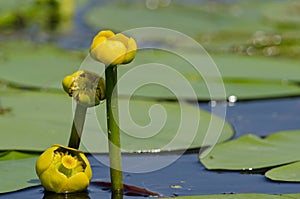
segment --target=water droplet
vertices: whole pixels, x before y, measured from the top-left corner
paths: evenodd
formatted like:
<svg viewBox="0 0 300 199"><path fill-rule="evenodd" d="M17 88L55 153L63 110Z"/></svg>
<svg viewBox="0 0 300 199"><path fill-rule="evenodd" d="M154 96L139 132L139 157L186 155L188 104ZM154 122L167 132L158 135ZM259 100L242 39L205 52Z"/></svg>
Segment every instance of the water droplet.
<svg viewBox="0 0 300 199"><path fill-rule="evenodd" d="M232 95L228 97L228 103L229 101L228 106L234 106L237 100L237 96Z"/></svg>
<svg viewBox="0 0 300 199"><path fill-rule="evenodd" d="M235 103L237 100L237 96L232 95L228 97L228 101L231 103Z"/></svg>
<svg viewBox="0 0 300 199"><path fill-rule="evenodd" d="M211 100L209 103L210 106L212 107L216 107L217 103L215 100Z"/></svg>

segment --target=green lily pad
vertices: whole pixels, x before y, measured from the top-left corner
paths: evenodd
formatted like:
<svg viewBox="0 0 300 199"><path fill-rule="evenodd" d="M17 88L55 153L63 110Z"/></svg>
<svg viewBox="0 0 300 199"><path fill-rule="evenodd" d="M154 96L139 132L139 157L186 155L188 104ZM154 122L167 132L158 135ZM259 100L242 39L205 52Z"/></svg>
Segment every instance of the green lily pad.
<svg viewBox="0 0 300 199"><path fill-rule="evenodd" d="M40 181L39 181L35 171L35 166L36 158L23 158L25 159L12 160L0 161L0 174L1 178L0 187L0 193L3 193L15 191L28 187L40 185Z"/></svg>
<svg viewBox="0 0 300 199"><path fill-rule="evenodd" d="M204 158L200 156L200 160L206 168L211 169L238 170L249 170L270 167L289 163L299 161L299 157L298 152L300 149L299 140L300 142L300 130L294 131L288 131L278 132L271 135L263 139L254 135L250 134L242 136L240 138L216 145Z"/></svg>
<svg viewBox="0 0 300 199"><path fill-rule="evenodd" d="M200 147L204 144L210 145L217 141L223 141L228 139L233 135L233 131L230 125L220 118L205 111L199 109L198 106L184 103L137 100L130 100L129 108L132 120L128 114L126 99L120 99L120 123L122 131L122 149L127 152L156 151L162 151L177 150ZM0 98L2 107L10 107L11 111L0 115L0 124L2 131L0 142L1 150L21 150L42 151L56 143L64 145L68 143L72 121L72 100L66 94L13 90L8 90L4 91L0 91ZM96 107L88 109L86 121L82 139L82 150L90 152L104 153L108 152L106 132L106 109L105 102ZM210 135L216 138L212 140L208 139ZM198 127L199 119L200 116L200 123Z"/></svg>
<svg viewBox="0 0 300 199"><path fill-rule="evenodd" d="M234 7L230 4L226 5L220 4L214 6L201 2L201 4L193 3L186 4L173 2L169 5L164 5L154 2L152 6L146 5L149 3L141 2L127 3L126 4L118 3L100 4L87 13L86 19L88 23L94 27L109 27L121 31L133 28L142 27L163 27L172 29L194 36L200 33L222 30L228 30L237 29L245 31L264 29L267 27L259 20L253 20L253 16L257 16L257 3L252 4L246 3L241 3ZM170 23L170 19L171 19L177 23ZM246 27L244 23L250 24Z"/></svg>
<svg viewBox="0 0 300 199"><path fill-rule="evenodd" d="M1 80L5 80L25 87L36 87L44 89L62 89L61 83L62 79L67 75L71 74L77 70L80 66L82 60L79 53L67 53L63 50L59 50L51 46L43 45L44 46L37 45L33 45L29 43L23 42L2 42L0 49L0 71L1 69L0 78Z"/></svg>
<svg viewBox="0 0 300 199"><path fill-rule="evenodd" d="M39 154L37 153L29 153L17 151L2 151L0 154L0 173L1 177L0 186L0 193L4 193L8 192L15 191L25 188L38 185L40 184L34 170L35 166L35 161Z"/></svg>
<svg viewBox="0 0 300 199"><path fill-rule="evenodd" d="M281 181L296 182L300 182L300 162L297 162L274 168L266 172L265 175L268 178L272 180Z"/></svg>
<svg viewBox="0 0 300 199"><path fill-rule="evenodd" d="M130 78L121 84L120 94L124 96L131 96L131 89L135 87L140 86L141 80L158 81L162 81L166 84L166 88L157 84L150 84L137 89L133 96L157 99L176 99L177 97L192 100L210 100L211 98L223 100L232 95L237 96L238 99L251 99L272 97L293 96L300 94L300 87L293 82L299 82L299 70L298 63L294 61L283 59L279 61L277 60L262 58L253 58L238 56L226 56L214 55L213 59L218 67L222 76L223 81L215 74L210 74L212 77L202 77L193 66L183 59L173 54L157 50L150 51L144 50L138 52L135 60L129 65L119 67L120 73L120 77L124 77L129 74ZM22 42L18 43L4 43L0 48L0 68L1 70L0 79L21 87L31 87L45 89L54 89L61 90L61 80L67 75L71 74L79 69L92 69L93 71L103 75L104 67L88 59L80 59L80 54L62 51L49 46L37 46ZM201 58L201 56L190 52L189 56L198 60L205 66L210 67L212 63L209 59ZM157 63L170 67L163 70L141 70L143 65L149 68L159 66L152 63ZM191 92L183 86L190 85L194 92ZM170 91L168 87L174 88L178 91L174 94ZM225 90L217 91L225 86ZM18 44L18 48L14 47ZM177 79L174 81L175 75Z"/></svg>
<svg viewBox="0 0 300 199"><path fill-rule="evenodd" d="M255 194L249 193L251 194L231 194L207 195L189 196L175 197L178 199L218 199L222 198L223 199L258 199L256 198L263 199L295 199L300 198L300 194L282 194L278 195L266 194Z"/></svg>
<svg viewBox="0 0 300 199"><path fill-rule="evenodd" d="M173 54L161 51L153 51L144 50L138 52L136 58L132 63L125 67L120 67L120 77L128 77L122 83L119 91L121 95L127 96L132 94L131 89L136 87L143 83L149 82L149 84L145 85L134 92L133 96L153 98L173 99L177 97L188 99L208 100L212 98L217 99L223 99L233 95L240 99L251 99L290 96L300 95L300 87L295 83L300 80L298 75L299 69L297 61L283 59L280 61L274 59L270 59L257 57L247 57L230 55L226 56L215 55L212 57L221 74L209 74L209 77L202 77L192 65L182 58ZM196 54L190 53L190 58L195 60L205 66L212 67L211 60ZM187 84L190 84L197 97L187 89L182 88ZM175 88L175 90L180 92L175 93L169 88ZM217 92L225 86L225 91ZM176 71L179 75L173 75ZM157 85L155 81L163 85ZM205 70L203 66L201 70Z"/></svg>
<svg viewBox="0 0 300 199"><path fill-rule="evenodd" d="M289 28L295 30L295 28L299 27L300 21L299 9L299 5L300 5L298 1L292 0L293 1L288 1L284 3L280 2L273 2L267 6L265 6L269 9L264 9L263 15L271 22L278 26L279 28L283 28L287 29Z"/></svg>
<svg viewBox="0 0 300 199"><path fill-rule="evenodd" d="M35 153L30 153L26 152L28 153L17 151L2 151L4 152L0 152L0 161L11 160L15 160L22 159L26 158L35 157L39 154Z"/></svg>

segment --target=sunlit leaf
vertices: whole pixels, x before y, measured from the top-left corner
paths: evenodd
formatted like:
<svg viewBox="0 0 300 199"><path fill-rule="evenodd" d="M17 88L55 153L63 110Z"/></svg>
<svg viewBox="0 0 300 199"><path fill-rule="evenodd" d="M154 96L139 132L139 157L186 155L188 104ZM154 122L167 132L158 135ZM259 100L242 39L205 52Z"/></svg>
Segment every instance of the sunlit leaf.
<svg viewBox="0 0 300 199"><path fill-rule="evenodd" d="M232 6L228 5L221 5L215 6L202 2L201 6L198 4L188 3L190 4L175 3L173 2L169 4L163 5L157 2L149 3L140 2L138 3L132 3L120 4L116 3L106 4L100 4L87 13L86 20L94 27L110 27L117 30L122 31L133 28L142 27L162 27L176 30L189 35L194 36L201 33L222 30L227 30L238 29L246 31L256 30L264 27L262 22L256 20L255 23L248 23L253 21L252 15L259 13L256 12L257 4L253 4L245 3L239 4L242 8L248 8L252 7L251 12L246 9L241 12L239 17L236 17L233 12ZM175 23L170 23L170 19L177 22ZM250 25L246 26L242 23L247 23ZM112 14L116 17L111 18ZM250 12L252 16L248 16ZM118 20L122 18L122 22ZM97 19L102 19L101 21Z"/></svg>
<svg viewBox="0 0 300 199"><path fill-rule="evenodd" d="M238 99L251 99L273 97L294 96L300 94L300 87L296 84L299 80L299 69L297 62L283 59L279 61L274 59L236 56L226 56L214 55L213 58L221 74L210 74L214 79L210 79L201 75L192 65L182 58L166 52L153 50L155 51L139 51L134 61L126 67L120 67L120 78L129 74L131 78L121 84L120 94L124 96L131 96L131 94L140 97L144 97L158 99L174 99L178 98L192 100L210 100L211 98L224 100L232 95L237 96ZM103 72L104 67L94 62L83 60L84 56L60 50L47 46L36 46L20 42L15 50L15 43L5 43L0 48L1 52L0 59L0 79L24 88L32 87L36 88L61 90L61 82L64 77L79 69L95 69L99 74L104 76ZM155 63L163 64L170 68L165 70L157 71L131 70L148 66L142 65L152 63L150 66L155 66ZM191 53L189 56L194 57L198 57L202 66L206 66L211 67L211 63L206 63L207 59L202 59L199 55ZM150 80L148 85L142 85L137 84L142 80ZM180 76L174 81L174 73L171 73L172 68ZM184 87L188 83L194 91L191 92ZM133 93L131 89L136 87L140 88ZM217 92L222 87L226 88L221 92ZM167 90L171 88L176 88L176 93L172 93L174 89Z"/></svg>
<svg viewBox="0 0 300 199"><path fill-rule="evenodd" d="M39 185L40 183L37 176L35 172L35 164L36 158L23 158L25 159L0 161L0 174L1 178L0 185L0 193L15 191L28 187Z"/></svg>
<svg viewBox="0 0 300 199"><path fill-rule="evenodd" d="M297 162L274 168L266 172L265 175L267 177L270 179L278 181L298 182L300 182L300 162Z"/></svg>
<svg viewBox="0 0 300 199"><path fill-rule="evenodd" d="M198 106L185 103L181 104L173 102L167 102L136 100L131 100L129 104L130 116L127 113L127 100L121 98L119 103L120 111L120 121L122 132L122 147L124 151L132 152L145 151L166 151L200 147L206 135L211 135L216 140L223 141L230 138L234 133L230 125L220 118L198 108ZM72 121L72 100L65 94L11 90L0 92L1 105L4 107L10 107L11 111L0 115L1 136L0 145L2 150L27 150L42 151L56 143L64 145L68 143ZM104 103L95 108L89 108L87 115L85 127L83 134L81 146L83 150L91 152L107 152L106 113L106 107ZM198 127L198 121L197 117L200 117L200 122Z"/></svg>
<svg viewBox="0 0 300 199"><path fill-rule="evenodd" d="M2 151L4 152L0 152L0 161L11 160L15 160L27 158L34 157L35 157L39 154L35 153L24 152L16 151Z"/></svg>
<svg viewBox="0 0 300 199"><path fill-rule="evenodd" d="M34 45L24 42L2 42L0 49L0 71L1 69L0 78L1 80L5 80L19 85L25 87L36 87L46 89L53 88L57 89L61 89L61 82L64 77L74 72L79 69L82 60L78 53L67 53L63 50L59 50L51 46L43 45Z"/></svg>
<svg viewBox="0 0 300 199"><path fill-rule="evenodd" d="M193 93L183 87L187 82L196 94L196 98L203 100L208 100L212 98L223 99L233 95L240 99L249 99L273 97L294 96L300 94L300 87L296 84L300 80L298 75L299 71L298 62L284 59L280 61L273 59L237 56L230 55L226 56L215 55L212 57L220 73L210 74L210 77L204 77L195 69L200 66L194 66L182 58L173 54L161 51L139 51L134 61L126 67L120 67L120 77L130 77L123 81L119 93L126 96L132 94L131 89L138 87L133 94L140 97L157 98L173 99L177 97L195 100ZM195 54L190 54L191 57L197 60L201 63L201 67L200 71L206 67L212 67L212 63L207 59ZM150 81L147 85L140 85L136 82L142 83L141 79ZM174 72L170 69L173 69L180 74L174 82ZM154 63L159 63L163 69L151 70L151 69L159 66ZM218 90L225 88L226 95ZM177 88L172 90L169 88Z"/></svg>
<svg viewBox="0 0 300 199"><path fill-rule="evenodd" d="M300 142L300 131L286 131L275 133L263 139L254 135L250 134L242 136L240 138L216 145L210 152L207 156L203 157L200 159L206 168L211 169L239 170L249 170L263 168L280 165L300 160L298 153L300 149L299 140Z"/></svg>

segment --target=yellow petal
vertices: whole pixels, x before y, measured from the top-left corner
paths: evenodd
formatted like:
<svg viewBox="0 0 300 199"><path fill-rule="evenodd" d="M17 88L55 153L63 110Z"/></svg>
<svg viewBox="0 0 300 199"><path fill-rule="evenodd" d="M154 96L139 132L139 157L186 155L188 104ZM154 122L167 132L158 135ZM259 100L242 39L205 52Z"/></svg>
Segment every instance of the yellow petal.
<svg viewBox="0 0 300 199"><path fill-rule="evenodd" d="M91 180L92 176L92 172L90 164L86 156L82 153L80 153L80 156L85 163L86 163L86 167L84 172L88 179Z"/></svg>
<svg viewBox="0 0 300 199"><path fill-rule="evenodd" d="M105 37L100 36L102 37L99 37L95 38L97 37L94 38L92 43L90 47L90 51L91 51L96 48L96 47L102 43L106 40L108 39Z"/></svg>
<svg viewBox="0 0 300 199"><path fill-rule="evenodd" d="M108 30L106 31L102 31L95 36L91 45L90 50L91 57L97 61L104 63L107 66L112 65L125 64L131 62L134 58L136 54L136 51L137 47L135 42L133 38L129 38L127 37L123 34L119 33L114 35L114 33Z"/></svg>
<svg viewBox="0 0 300 199"><path fill-rule="evenodd" d="M106 40L91 51L91 56L96 60L105 64L106 66L113 65L121 64L123 62L126 51L127 51L125 46L122 42L118 41L110 40Z"/></svg>
<svg viewBox="0 0 300 199"><path fill-rule="evenodd" d="M111 37L115 35L112 31L108 30L103 30L105 31L100 31L93 39L90 49L90 51L94 49L96 47L101 43L106 40L106 39Z"/></svg>
<svg viewBox="0 0 300 199"><path fill-rule="evenodd" d="M135 40L132 38L131 37L128 41L127 50L127 52L124 58L123 64L125 64L129 63L135 58L137 46Z"/></svg>
<svg viewBox="0 0 300 199"><path fill-rule="evenodd" d="M36 172L38 176L39 176L50 167L53 158L54 152L54 151L59 147L55 146L53 147L52 147L43 152L41 156L39 156L38 160L37 158L36 167Z"/></svg>
<svg viewBox="0 0 300 199"><path fill-rule="evenodd" d="M63 174L59 172L55 166L56 165L51 164L47 170L41 174L40 179L42 186L48 191L52 191L58 193L63 193L66 191L61 189L67 181L68 178Z"/></svg>
<svg viewBox="0 0 300 199"><path fill-rule="evenodd" d="M110 30L103 30L99 32L96 36L96 37L99 36L108 38L114 36L115 34Z"/></svg>
<svg viewBox="0 0 300 199"><path fill-rule="evenodd" d="M90 180L82 171L81 173L77 173L77 174L67 179L66 183L63 184L60 189L60 193L73 192L79 192L84 190L88 187Z"/></svg>
<svg viewBox="0 0 300 199"><path fill-rule="evenodd" d="M65 91L65 92L69 93L69 89L71 86L73 82L73 77L71 76L67 76L63 79L62 84L63 88Z"/></svg>
<svg viewBox="0 0 300 199"><path fill-rule="evenodd" d="M89 162L84 153L78 150L68 147L58 145L54 145L48 149L38 158L36 166L38 175L40 179L41 183L46 190L58 193L78 192L86 189L92 177L92 171ZM70 176L63 172L61 168L63 168L75 174L70 175Z"/></svg>
<svg viewBox="0 0 300 199"><path fill-rule="evenodd" d="M124 35L120 33L119 33L115 35L114 36L109 38L109 40L119 41L123 43L127 49L127 46L129 38Z"/></svg>

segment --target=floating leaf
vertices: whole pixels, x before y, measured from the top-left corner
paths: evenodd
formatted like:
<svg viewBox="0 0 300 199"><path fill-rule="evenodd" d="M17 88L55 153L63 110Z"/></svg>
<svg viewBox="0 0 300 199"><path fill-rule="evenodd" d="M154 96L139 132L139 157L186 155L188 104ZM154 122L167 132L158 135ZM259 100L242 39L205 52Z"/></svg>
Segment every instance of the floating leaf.
<svg viewBox="0 0 300 199"><path fill-rule="evenodd" d="M220 71L220 77L216 74L211 74L213 79L204 79L191 64L182 58L173 54L156 50L150 51L138 51L135 61L125 67L120 67L120 74L119 78L127 76L131 77L121 84L120 94L124 96L132 96L132 88L140 88L133 93L134 96L158 99L175 99L180 98L191 100L210 100L211 98L224 100L232 95L237 96L238 99L249 99L273 97L294 96L300 94L300 88L294 81L299 82L299 68L297 62L283 59L280 61L273 59L236 56L224 56L216 55L212 57ZM102 75L104 68L88 59L84 60L77 54L56 49L50 46L40 46L32 45L20 42L15 50L16 43L5 43L0 48L0 68L1 70L0 79L4 80L22 87L33 87L47 89L57 89L61 90L61 82L63 78L77 70L81 67L91 69ZM141 67L147 68L146 64L153 63L147 66L159 66L153 62L165 65L169 67L158 71L151 70L146 72ZM201 58L201 56L190 52L189 56L198 60L205 66L210 67L212 63L207 63L208 59ZM143 80L149 80L150 83L146 85L138 85ZM192 92L184 86L191 86ZM174 87L177 93L172 93L174 89L167 90ZM221 88L221 92L216 92ZM222 75L223 83L220 78ZM176 74L176 82L174 80Z"/></svg>
<svg viewBox="0 0 300 199"><path fill-rule="evenodd" d="M176 99L176 97L188 99L193 99L208 100L212 98L219 99L227 98L232 95L237 96L238 99L248 99L293 96L300 94L300 87L296 84L300 79L297 75L300 72L297 61L283 59L280 61L273 59L254 57L248 57L228 55L226 56L214 55L213 60L221 73L210 74L210 77L202 77L195 67L182 58L173 54L161 51L148 50L139 51L134 61L126 67L120 67L120 77L128 77L123 82L119 91L121 95L127 96L132 94L132 89L140 86L133 95L140 97L171 99ZM206 67L212 67L210 60L192 53L188 55ZM196 94L196 98L188 89L183 89L184 83L188 83ZM221 88L225 87L226 97L223 92L216 92ZM175 93L169 88L178 88L174 90L179 92ZM174 69L179 75L174 75L174 71L170 69ZM147 85L138 85L148 81ZM157 69L160 65L161 69ZM204 70L204 66L200 69ZM157 85L158 82L162 84Z"/></svg>
<svg viewBox="0 0 300 199"><path fill-rule="evenodd" d="M0 174L1 178L0 185L0 193L10 192L33 186L36 186L40 184L40 182L37 177L35 171L35 166L36 158L23 158L25 159L0 161Z"/></svg>
<svg viewBox="0 0 300 199"><path fill-rule="evenodd" d="M64 77L76 71L80 67L81 59L78 52L77 54L60 50L57 49L51 46L43 45L44 46L37 45L33 45L28 43L22 42L15 42L5 43L4 41L0 48L0 79L8 81L27 87L36 87L46 89L53 88L57 89L61 89L61 82Z"/></svg>
<svg viewBox="0 0 300 199"><path fill-rule="evenodd" d="M1 178L0 185L0 193L15 191L28 187L35 186L40 184L34 170L35 166L35 160L39 154L35 153L30 153L15 151L4 151L0 153L0 174Z"/></svg>
<svg viewBox="0 0 300 199"><path fill-rule="evenodd" d="M122 146L125 151L129 152L152 151L161 151L177 150L200 147L203 144L205 136L210 135L214 137L214 141L223 141L228 139L233 135L233 131L230 125L220 118L198 108L198 106L185 103L149 101L137 100L130 100L129 109L127 109L128 101L125 99L120 99L120 125L123 130L122 134ZM72 121L72 106L71 99L65 94L11 90L0 92L1 105L13 109L8 113L0 115L0 124L2 131L0 145L2 150L23 150L42 151L49 147L54 143L66 145L69 138ZM105 153L108 152L106 126L106 113L105 104L101 104L95 108L89 108L88 111L81 146L84 151ZM199 127L198 125L197 117L200 117ZM127 115L129 110L131 115Z"/></svg>
<svg viewBox="0 0 300 199"><path fill-rule="evenodd" d="M300 182L300 162L297 162L274 168L266 172L265 175L268 178L272 180L281 181L296 182Z"/></svg>
<svg viewBox="0 0 300 199"><path fill-rule="evenodd" d="M38 156L37 155L37 153L32 153L16 151L2 151L4 152L0 152L0 161L11 160L15 160L27 158L34 157Z"/></svg>
<svg viewBox="0 0 300 199"><path fill-rule="evenodd" d="M278 132L271 135L263 139L254 135L250 134L242 136L240 138L216 145L209 153L209 154L204 157L200 155L200 159L206 168L211 169L239 170L257 169L280 165L300 160L298 152L300 149L299 141L300 143L300 131L296 130L297 131L288 131Z"/></svg>
<svg viewBox="0 0 300 199"><path fill-rule="evenodd" d="M264 24L258 20L253 20L253 16L256 16L257 12L257 3L255 4L243 3L238 5L242 7L243 12L238 18L232 14L232 6L229 5L215 6L211 9L209 9L211 5L201 2L200 6L194 3L190 4L175 3L173 2L169 5L163 5L159 3L151 5L143 2L134 3L118 4L114 3L106 4L99 4L98 6L94 6L92 10L86 15L87 22L94 27L100 27L98 26L109 27L122 31L133 28L140 27L162 27L172 29L194 36L200 33L223 30L239 29L245 31L257 30L265 28L265 24ZM170 23L170 19L176 21L176 23ZM251 12L246 9L252 7ZM243 25L246 23L250 25L247 26ZM108 17L114 15L114 18ZM98 19L101 18L101 23ZM123 19L122 22L118 19Z"/></svg>

